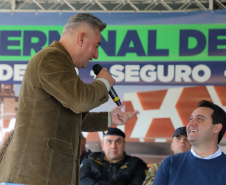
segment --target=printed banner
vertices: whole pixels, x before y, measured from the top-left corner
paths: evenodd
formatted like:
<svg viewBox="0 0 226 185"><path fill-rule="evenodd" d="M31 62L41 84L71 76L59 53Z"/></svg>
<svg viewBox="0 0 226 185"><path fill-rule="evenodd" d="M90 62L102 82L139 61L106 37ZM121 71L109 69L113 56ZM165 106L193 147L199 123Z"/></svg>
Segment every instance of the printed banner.
<svg viewBox="0 0 226 185"><path fill-rule="evenodd" d="M98 62L102 67L106 67L112 75L116 81L116 85L226 85L226 62L221 62L217 61L207 62L190 61L184 62L145 62L137 61L135 62ZM4 62L0 62L0 83L11 84L19 84L22 82L23 76L28 62L13 62L15 61L6 62L2 61ZM92 62L84 69L77 70L77 72L82 79L87 83L91 83L95 79L95 75L91 67L96 63Z"/></svg>
<svg viewBox="0 0 226 185"><path fill-rule="evenodd" d="M194 24L190 24L188 25L137 25L129 26L109 25L102 33L102 38L99 53L98 61L167 61L218 61L225 61L226 51L226 31L225 24L203 24L202 26ZM51 43L55 40L59 40L64 26L0 26L0 60L11 61L28 61L32 56L43 48Z"/></svg>
<svg viewBox="0 0 226 185"><path fill-rule="evenodd" d="M136 92L124 93L124 101L126 101L126 111L131 111L138 110L139 114L134 118L128 121L128 123L124 126L119 126L119 128L125 131L126 137L126 142L167 142L171 141L174 132L176 128L180 127L185 126L189 123L190 116L193 111L197 106L200 100L205 100L210 101L221 106L226 112L226 86L198 86L194 87L179 87L170 88L162 90L144 91ZM102 133L100 132L98 133L89 133L85 136L89 139L95 141L102 141Z"/></svg>
<svg viewBox="0 0 226 185"><path fill-rule="evenodd" d="M186 126L192 110L199 100L206 99L212 101L225 109L226 65L226 10L202 11L182 13L129 13L93 13L108 24L105 30L101 33L102 37L97 60L92 60L86 69L75 69L84 82L91 83L95 77L91 67L97 63L107 68L115 79L116 83L114 87L122 101L126 101L125 110L139 110L141 113L122 128L126 133L128 141L147 142L154 142L159 141L168 142L175 128L182 125ZM35 54L55 40L59 40L66 22L74 13L13 13L0 12L0 29L0 142L6 137L8 132L14 128L18 103L19 90L28 62ZM116 106L111 100L105 104L91 111L109 111ZM99 141L101 137L99 133L84 133L89 141ZM163 128L167 129L163 132L159 132Z"/></svg>

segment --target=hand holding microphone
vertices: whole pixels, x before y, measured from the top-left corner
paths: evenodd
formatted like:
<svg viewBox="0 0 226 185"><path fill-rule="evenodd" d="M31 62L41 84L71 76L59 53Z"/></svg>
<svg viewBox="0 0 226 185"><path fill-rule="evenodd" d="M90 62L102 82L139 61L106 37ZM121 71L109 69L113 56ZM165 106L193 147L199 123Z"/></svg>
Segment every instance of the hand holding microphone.
<svg viewBox="0 0 226 185"><path fill-rule="evenodd" d="M93 72L96 74L96 78L102 78L106 79L109 83L110 87L111 87L115 84L115 80L107 70L107 68L102 68L101 71L100 69L98 73ZM92 68L95 69L95 67Z"/></svg>
<svg viewBox="0 0 226 185"><path fill-rule="evenodd" d="M113 86L115 81L114 80L113 84L111 79L113 79L112 76L110 80L107 76L107 74L105 79L107 79L109 81L111 88L109 92L108 92L111 97L115 103L119 106L121 105L121 103L120 99L112 86ZM99 64L95 64L93 67L93 70L94 72L97 76L98 77L99 72L100 74L104 72L105 69L106 71L106 68L102 68ZM101 75L99 76L104 78L105 76L104 77L105 73L104 75Z"/></svg>

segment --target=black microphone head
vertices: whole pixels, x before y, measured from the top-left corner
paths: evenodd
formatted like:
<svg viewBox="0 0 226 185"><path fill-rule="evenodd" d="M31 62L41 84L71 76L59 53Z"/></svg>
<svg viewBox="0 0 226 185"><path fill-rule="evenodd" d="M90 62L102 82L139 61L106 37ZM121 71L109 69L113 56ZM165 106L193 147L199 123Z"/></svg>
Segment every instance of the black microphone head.
<svg viewBox="0 0 226 185"><path fill-rule="evenodd" d="M98 74L102 68L99 64L95 64L92 69L93 69L93 70L95 74L95 75L99 75Z"/></svg>

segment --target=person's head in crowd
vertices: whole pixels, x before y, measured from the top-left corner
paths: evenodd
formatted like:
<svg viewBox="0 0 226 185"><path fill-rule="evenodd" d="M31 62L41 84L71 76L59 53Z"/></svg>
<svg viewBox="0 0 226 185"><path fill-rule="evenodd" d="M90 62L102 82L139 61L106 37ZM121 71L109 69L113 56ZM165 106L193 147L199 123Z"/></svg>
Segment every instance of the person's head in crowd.
<svg viewBox="0 0 226 185"><path fill-rule="evenodd" d="M105 155L105 159L111 163L115 163L119 161L124 157L125 147L125 133L120 130L121 129L115 128L108 128L107 130L103 132L103 141L101 142L102 150L104 151Z"/></svg>
<svg viewBox="0 0 226 185"><path fill-rule="evenodd" d="M87 13L78 13L80 14L76 14L70 18L66 24L63 29L63 32L60 39L60 43L64 46L71 56L75 67L80 68L84 68L88 65L90 60L99 58L98 57L98 48L101 43L101 36L100 32L105 29L106 25L105 23L104 23L98 18L91 14Z"/></svg>
<svg viewBox="0 0 226 185"><path fill-rule="evenodd" d="M217 105L205 100L201 100L203 101L200 101L197 107L193 112L190 117L190 121L188 125L187 126L188 139L194 147L195 146L200 146L200 144L205 144L211 146L211 144L215 145L219 143L224 135L226 126L226 114L224 110L220 107Z"/></svg>
<svg viewBox="0 0 226 185"><path fill-rule="evenodd" d="M176 154L188 151L191 149L191 145L187 138L187 136L186 127L180 127L176 129L173 135L171 146L171 150L172 150L174 154Z"/></svg>

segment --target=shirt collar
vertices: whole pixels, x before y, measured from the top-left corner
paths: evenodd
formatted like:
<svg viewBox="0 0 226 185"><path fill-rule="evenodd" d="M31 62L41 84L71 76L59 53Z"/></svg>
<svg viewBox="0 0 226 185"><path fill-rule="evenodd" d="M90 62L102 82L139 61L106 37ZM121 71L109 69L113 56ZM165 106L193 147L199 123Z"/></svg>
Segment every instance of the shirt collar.
<svg viewBox="0 0 226 185"><path fill-rule="evenodd" d="M208 156L204 158L203 158L194 151L193 147L191 147L191 152L194 156L195 157L203 159L212 159L217 157L221 155L222 152L220 147L219 146L218 144L218 149L215 153Z"/></svg>

